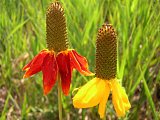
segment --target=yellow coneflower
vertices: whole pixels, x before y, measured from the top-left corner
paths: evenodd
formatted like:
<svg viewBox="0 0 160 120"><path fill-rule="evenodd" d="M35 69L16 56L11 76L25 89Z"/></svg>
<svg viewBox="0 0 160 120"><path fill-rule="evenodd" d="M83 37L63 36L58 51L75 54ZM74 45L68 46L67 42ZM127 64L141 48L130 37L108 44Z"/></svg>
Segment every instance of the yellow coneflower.
<svg viewBox="0 0 160 120"><path fill-rule="evenodd" d="M104 118L105 109L109 94L112 93L112 102L113 104L118 117L124 116L126 111L131 107L127 96L125 90L119 83L116 77L117 63L117 40L115 31L111 25L109 24L104 24L99 30L97 39L96 44L96 77L91 80L83 86L82 86L74 97L73 100L73 104L75 108L86 108L95 106L99 104L99 107L98 112L100 116L100 118Z"/></svg>

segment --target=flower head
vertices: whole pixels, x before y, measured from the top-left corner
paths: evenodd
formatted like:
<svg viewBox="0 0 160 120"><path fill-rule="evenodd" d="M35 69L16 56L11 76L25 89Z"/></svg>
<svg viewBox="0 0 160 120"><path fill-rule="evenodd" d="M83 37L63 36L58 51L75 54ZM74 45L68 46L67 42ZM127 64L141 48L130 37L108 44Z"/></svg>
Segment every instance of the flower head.
<svg viewBox="0 0 160 120"><path fill-rule="evenodd" d="M116 34L113 28L110 24L104 24L100 30L99 31L96 43L96 77L90 81L80 88L76 95L75 95L73 99L73 103L74 107L79 108L86 108L95 106L99 104L99 107L98 112L101 118L105 117L104 116L106 104L108 100L109 94L112 93L112 102L113 104L118 117L124 116L126 111L131 107L128 98L124 89L119 83L116 77L116 73L117 67L116 69L117 63L117 43Z"/></svg>
<svg viewBox="0 0 160 120"><path fill-rule="evenodd" d="M66 23L64 14L64 10L59 2L53 2L49 7L47 11L46 18L46 29L47 33L46 38L48 49L45 49L40 52L22 69L26 71L23 77L27 78L38 72L42 71L43 75L43 86L44 94L48 94L51 90L55 83L57 78L57 75L60 74L61 80L62 90L65 95L68 95L70 87L71 81L72 71L74 68L78 70L81 73L88 76L94 74L88 70L88 64L86 58L80 55L73 49L68 49L67 32L66 27Z"/></svg>
<svg viewBox="0 0 160 120"><path fill-rule="evenodd" d="M55 51L56 53L58 52L67 50L68 48L67 32L66 21L64 14L64 11L60 3L58 2L54 2L56 3L51 3L51 4L48 8L46 15L46 38L48 49L51 50Z"/></svg>

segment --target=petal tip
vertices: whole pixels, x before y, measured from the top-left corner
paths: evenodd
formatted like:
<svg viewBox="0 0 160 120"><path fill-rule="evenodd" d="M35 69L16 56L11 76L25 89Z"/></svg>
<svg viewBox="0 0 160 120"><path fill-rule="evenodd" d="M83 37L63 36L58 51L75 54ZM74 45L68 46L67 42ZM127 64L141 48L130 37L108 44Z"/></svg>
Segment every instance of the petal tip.
<svg viewBox="0 0 160 120"><path fill-rule="evenodd" d="M22 69L22 71L26 71L29 70L29 67L24 66Z"/></svg>
<svg viewBox="0 0 160 120"><path fill-rule="evenodd" d="M69 94L69 91L65 92L67 91L64 92L63 90L63 94L66 96L70 95Z"/></svg>
<svg viewBox="0 0 160 120"><path fill-rule="evenodd" d="M48 95L48 93L52 90L46 89L43 90L44 95Z"/></svg>
<svg viewBox="0 0 160 120"><path fill-rule="evenodd" d="M23 77L23 79L30 77L26 74L24 74Z"/></svg>
<svg viewBox="0 0 160 120"><path fill-rule="evenodd" d="M87 76L94 76L96 74L91 72L86 75Z"/></svg>
<svg viewBox="0 0 160 120"><path fill-rule="evenodd" d="M44 91L43 94L44 92L44 96L45 96L49 93Z"/></svg>
<svg viewBox="0 0 160 120"><path fill-rule="evenodd" d="M52 86L46 85L45 85L43 89L44 96L45 95L46 95L52 90Z"/></svg>

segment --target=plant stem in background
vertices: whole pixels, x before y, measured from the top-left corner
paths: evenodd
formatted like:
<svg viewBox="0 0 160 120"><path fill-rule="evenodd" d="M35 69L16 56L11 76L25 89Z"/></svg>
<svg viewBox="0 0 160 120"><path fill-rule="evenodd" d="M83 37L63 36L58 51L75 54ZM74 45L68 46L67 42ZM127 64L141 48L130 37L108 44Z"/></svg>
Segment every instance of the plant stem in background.
<svg viewBox="0 0 160 120"><path fill-rule="evenodd" d="M62 120L62 95L61 86L61 82L60 75L58 75L58 104L59 116L59 120Z"/></svg>

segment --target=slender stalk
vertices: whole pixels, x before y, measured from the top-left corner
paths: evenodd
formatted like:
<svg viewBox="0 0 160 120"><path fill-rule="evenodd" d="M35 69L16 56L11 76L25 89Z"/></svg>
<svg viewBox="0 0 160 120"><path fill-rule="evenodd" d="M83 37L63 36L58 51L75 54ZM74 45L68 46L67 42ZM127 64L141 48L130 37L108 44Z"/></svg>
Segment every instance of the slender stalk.
<svg viewBox="0 0 160 120"><path fill-rule="evenodd" d="M58 75L58 104L59 116L59 120L62 120L62 95L61 86L61 82L60 75Z"/></svg>

